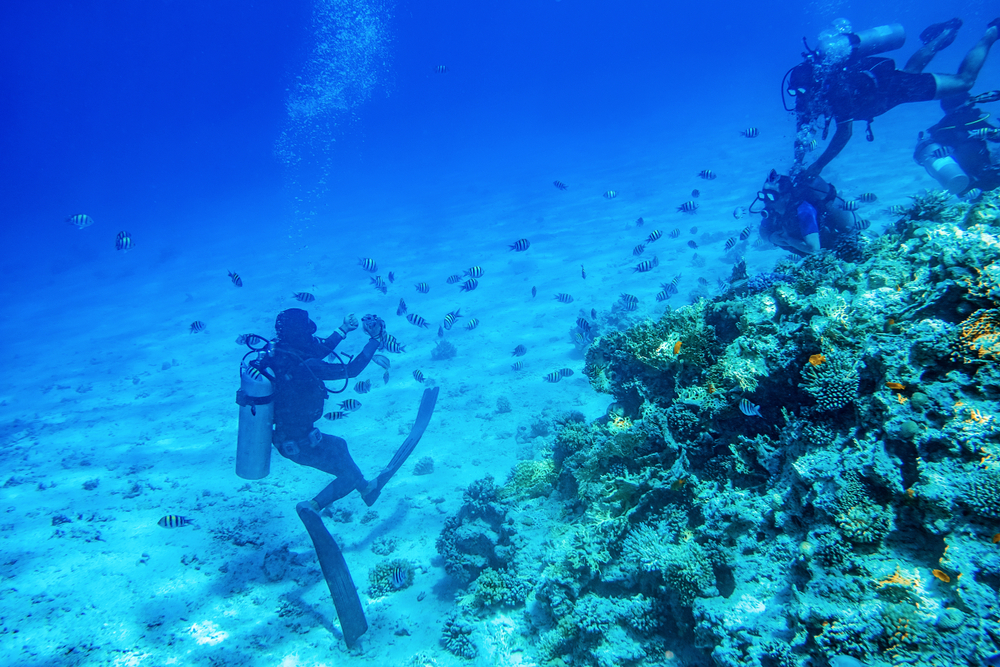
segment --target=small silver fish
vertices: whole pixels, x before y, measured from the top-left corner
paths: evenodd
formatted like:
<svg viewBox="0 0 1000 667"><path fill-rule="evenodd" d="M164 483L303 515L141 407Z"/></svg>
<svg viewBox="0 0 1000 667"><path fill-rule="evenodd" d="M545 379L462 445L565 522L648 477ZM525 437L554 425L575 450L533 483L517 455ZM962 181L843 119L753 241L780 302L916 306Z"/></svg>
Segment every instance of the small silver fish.
<svg viewBox="0 0 1000 667"><path fill-rule="evenodd" d="M389 370L391 366L391 363L389 359L383 355L375 354L372 358L372 362L386 370Z"/></svg>
<svg viewBox="0 0 1000 667"><path fill-rule="evenodd" d="M740 219L747 215L747 211L746 207L742 206L736 206L733 211L732 214L735 219Z"/></svg>

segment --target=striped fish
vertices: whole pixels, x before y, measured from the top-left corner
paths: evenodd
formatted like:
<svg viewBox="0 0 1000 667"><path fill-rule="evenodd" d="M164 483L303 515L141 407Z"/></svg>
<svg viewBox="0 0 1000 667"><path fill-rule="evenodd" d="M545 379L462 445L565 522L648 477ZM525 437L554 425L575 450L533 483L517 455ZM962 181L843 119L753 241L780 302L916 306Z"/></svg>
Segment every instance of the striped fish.
<svg viewBox="0 0 1000 667"><path fill-rule="evenodd" d="M130 235L127 231L122 231L117 234L115 246L118 251L127 251L133 248L134 244Z"/></svg>
<svg viewBox="0 0 1000 667"><path fill-rule="evenodd" d="M568 304L573 302L573 297L566 293L558 293L553 297L559 302L564 304Z"/></svg>
<svg viewBox="0 0 1000 667"><path fill-rule="evenodd" d="M524 362L519 360L520 361L514 362L511 366L511 370L514 371L518 371L522 370L524 366Z"/></svg>
<svg viewBox="0 0 1000 667"><path fill-rule="evenodd" d="M360 381L355 384L354 387L355 392L361 394L365 394L369 392L371 388L371 380L363 380L365 381Z"/></svg>
<svg viewBox="0 0 1000 667"><path fill-rule="evenodd" d="M759 136L759 132L758 128L754 127L749 127L740 132L741 136L748 138L755 138Z"/></svg>
<svg viewBox="0 0 1000 667"><path fill-rule="evenodd" d="M426 282L416 283L415 286L416 290L420 293L425 294L429 292L430 287Z"/></svg>
<svg viewBox="0 0 1000 667"><path fill-rule="evenodd" d="M387 283L379 276L375 276L369 279L375 289L385 294L387 293Z"/></svg>
<svg viewBox="0 0 1000 667"><path fill-rule="evenodd" d="M972 130L968 132L968 138L972 139L987 140L996 137L1000 134L1000 129L994 128L977 128L979 129Z"/></svg>
<svg viewBox="0 0 1000 667"><path fill-rule="evenodd" d="M76 214L68 217L66 221L81 230L94 224L94 220L89 215L83 214Z"/></svg>
<svg viewBox="0 0 1000 667"><path fill-rule="evenodd" d="M457 319L461 318L460 309L447 313L443 321L443 325L445 330L450 330L454 324Z"/></svg>
<svg viewBox="0 0 1000 667"><path fill-rule="evenodd" d="M241 277L236 273L232 271L228 271L228 274L234 286L238 287L242 287L243 283Z"/></svg>
<svg viewBox="0 0 1000 667"><path fill-rule="evenodd" d="M676 210L680 212L691 213L695 213L699 207L698 203L692 200L690 200L678 206Z"/></svg>
<svg viewBox="0 0 1000 667"><path fill-rule="evenodd" d="M293 294L293 298L301 302L306 303L315 301L315 297L313 294L306 292L298 292Z"/></svg>
<svg viewBox="0 0 1000 667"><path fill-rule="evenodd" d="M386 350L391 353L401 353L405 352L405 346L401 345L394 336L390 334L386 334L378 349Z"/></svg>
<svg viewBox="0 0 1000 667"><path fill-rule="evenodd" d="M457 274L453 274L447 278L447 284L454 284L462 281L462 276Z"/></svg>
<svg viewBox="0 0 1000 667"><path fill-rule="evenodd" d="M674 239L678 238L680 234L680 230L676 228L672 229L669 233L669 237Z"/></svg>
<svg viewBox="0 0 1000 667"><path fill-rule="evenodd" d="M742 413L747 416L752 416L763 417L760 413L760 406L753 403L744 397L739 403L739 408Z"/></svg>
<svg viewBox="0 0 1000 667"><path fill-rule="evenodd" d="M751 226L747 225L740 233L739 236L739 240L746 240L752 233Z"/></svg>
<svg viewBox="0 0 1000 667"><path fill-rule="evenodd" d="M642 254L644 252L645 248L645 244L640 244L636 246L635 247L632 252L633 256L638 256Z"/></svg>
<svg viewBox="0 0 1000 667"><path fill-rule="evenodd" d="M635 307L638 303L638 298L633 295L626 293L622 293L619 298L619 301L627 306ZM585 330L589 330L589 324L588 324ZM579 319L578 322L579 325Z"/></svg>
<svg viewBox="0 0 1000 667"><path fill-rule="evenodd" d="M634 272L648 272L659 265L658 259L655 255L652 260L646 260L640 263L634 268Z"/></svg>
<svg viewBox="0 0 1000 667"><path fill-rule="evenodd" d="M737 243L736 238L730 237L726 242L724 246L726 252L727 252L733 249Z"/></svg>
<svg viewBox="0 0 1000 667"><path fill-rule="evenodd" d="M196 320L190 324L189 331L191 333L200 333L206 329L206 324L200 320Z"/></svg>
<svg viewBox="0 0 1000 667"><path fill-rule="evenodd" d="M519 239L509 246L509 250L519 252L525 251L530 247L530 243L528 239L521 238L523 239Z"/></svg>
<svg viewBox="0 0 1000 667"><path fill-rule="evenodd" d="M717 176L712 170L708 169L704 169L697 175L701 178L705 180L714 180Z"/></svg>
<svg viewBox="0 0 1000 667"><path fill-rule="evenodd" d="M903 215L907 213L908 207L904 205L899 204L895 204L888 207L887 211L893 215Z"/></svg>
<svg viewBox="0 0 1000 667"><path fill-rule="evenodd" d="M877 197L874 193L866 192L861 194L858 198L861 202L866 203L872 203L877 201Z"/></svg>
<svg viewBox="0 0 1000 667"><path fill-rule="evenodd" d="M565 190L569 187L566 184L558 180L554 180L553 184L557 189L561 190Z"/></svg>
<svg viewBox="0 0 1000 667"><path fill-rule="evenodd" d="M347 400L340 402L339 407L343 410L351 411L355 411L361 408L362 406L359 400L352 398L347 399Z"/></svg>
<svg viewBox="0 0 1000 667"><path fill-rule="evenodd" d="M400 298L396 313L398 317L404 315L407 313L407 306L402 298Z"/></svg>
<svg viewBox="0 0 1000 667"><path fill-rule="evenodd" d="M364 270L370 273L375 273L377 270L377 264L375 260L371 258L359 258L359 265L361 265Z"/></svg>
<svg viewBox="0 0 1000 667"><path fill-rule="evenodd" d="M484 271L482 267L478 266L473 266L463 272L463 275L469 276L471 278L476 279L480 278L484 275Z"/></svg>
<svg viewBox="0 0 1000 667"><path fill-rule="evenodd" d="M429 324L424 318L419 315L415 313L411 313L406 316L407 321L408 321L412 324L421 328L429 328Z"/></svg>
<svg viewBox="0 0 1000 667"><path fill-rule="evenodd" d="M961 196L961 198L970 201L977 199L982 193L982 190L979 188L972 188Z"/></svg>
<svg viewBox="0 0 1000 667"><path fill-rule="evenodd" d="M392 568L391 577L391 584L393 588L397 590L402 589L408 586L410 582L410 573L408 569L398 565Z"/></svg>
<svg viewBox="0 0 1000 667"><path fill-rule="evenodd" d="M659 230L653 230L648 236L645 243L652 243L654 242L662 237L662 232Z"/></svg>
<svg viewBox="0 0 1000 667"><path fill-rule="evenodd" d="M661 302L667 300L671 295L666 290L662 290L657 293L655 298L657 302Z"/></svg>
<svg viewBox="0 0 1000 667"><path fill-rule="evenodd" d="M591 326L588 320L581 317L576 320L577 327L583 331L588 332L591 330ZM629 296L627 295L621 295L624 296ZM631 297L634 299L636 297Z"/></svg>
<svg viewBox="0 0 1000 667"><path fill-rule="evenodd" d="M613 199L617 196L617 192L613 190L608 190L610 191L607 191L603 194L604 198L605 198L609 200Z"/></svg>
<svg viewBox="0 0 1000 667"><path fill-rule="evenodd" d="M466 323L465 328L466 330L471 331L477 328L479 324L479 320L475 318L472 318Z"/></svg>
<svg viewBox="0 0 1000 667"><path fill-rule="evenodd" d="M574 375L574 371L572 369L566 368L562 368L557 371L560 375L562 377L569 377L573 375Z"/></svg>
<svg viewBox="0 0 1000 667"><path fill-rule="evenodd" d="M558 371L553 371L542 377L544 380L551 383L555 383L559 382L562 378L562 374Z"/></svg>
<svg viewBox="0 0 1000 667"><path fill-rule="evenodd" d="M863 231L869 228L871 224L869 220L865 219L858 218L854 224L854 229L858 231Z"/></svg>
<svg viewBox="0 0 1000 667"><path fill-rule="evenodd" d="M461 284L460 291L465 292L470 292L474 290L478 287L478 281L474 278L470 278Z"/></svg>
<svg viewBox="0 0 1000 667"><path fill-rule="evenodd" d="M847 211L854 211L858 210L859 204L857 200L846 200L841 203L840 206L841 209Z"/></svg>
<svg viewBox="0 0 1000 667"><path fill-rule="evenodd" d="M157 522L159 526L166 528L173 528L182 527L193 524L193 521L185 517L174 515L166 515Z"/></svg>
<svg viewBox="0 0 1000 667"><path fill-rule="evenodd" d="M325 419L333 421L345 419L349 415L342 411L331 411L324 414L323 416Z"/></svg>
<svg viewBox="0 0 1000 667"><path fill-rule="evenodd" d="M413 377L417 382L422 383L424 382L425 378L423 374L419 369L415 369L412 373Z"/></svg>

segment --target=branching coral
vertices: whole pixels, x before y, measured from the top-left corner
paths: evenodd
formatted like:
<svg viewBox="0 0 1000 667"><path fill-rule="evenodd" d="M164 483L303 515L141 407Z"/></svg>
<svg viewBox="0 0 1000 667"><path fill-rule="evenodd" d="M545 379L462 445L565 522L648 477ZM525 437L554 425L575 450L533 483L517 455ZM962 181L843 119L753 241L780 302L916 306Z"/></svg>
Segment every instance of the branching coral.
<svg viewBox="0 0 1000 667"><path fill-rule="evenodd" d="M856 398L860 380L857 368L857 362L845 352L835 350L827 355L824 363L818 365L806 364L802 372L803 383L799 386L816 399L818 411L833 411L848 405Z"/></svg>

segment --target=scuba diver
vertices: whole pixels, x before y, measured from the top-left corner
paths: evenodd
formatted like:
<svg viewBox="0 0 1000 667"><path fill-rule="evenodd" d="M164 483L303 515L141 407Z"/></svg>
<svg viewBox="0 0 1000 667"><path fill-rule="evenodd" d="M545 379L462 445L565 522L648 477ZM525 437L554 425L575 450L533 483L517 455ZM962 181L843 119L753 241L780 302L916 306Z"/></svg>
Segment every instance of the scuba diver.
<svg viewBox="0 0 1000 667"><path fill-rule="evenodd" d="M919 164L946 189L954 195L963 195L973 190L988 191L1000 187L1000 129L989 122L990 114L978 109L977 104L1000 100L1000 90L995 90L972 97L967 94L942 100L941 105L945 115L939 122L919 134L914 159Z"/></svg>
<svg viewBox="0 0 1000 667"><path fill-rule="evenodd" d="M806 184L796 184L790 176L778 174L776 170L772 169L756 199L748 209L755 214L754 205L759 201L763 202L763 208L759 211L762 216L759 232L761 237L775 245L801 256L811 255L823 249L832 249L839 240L856 232L856 219L854 214L840 208L836 204L838 197L834 186L817 177Z"/></svg>
<svg viewBox="0 0 1000 667"><path fill-rule="evenodd" d="M965 93L972 88L993 44L1000 35L1000 17L989 23L983 36L964 58L956 74L922 73L935 54L952 43L963 22L958 18L926 28L920 35L923 46L911 56L902 70L897 70L892 59L872 56L900 48L906 39L902 26L895 24L853 33L848 22L842 19L835 24L835 29L821 33L818 47L803 54L805 60L786 73L782 91L793 97L796 116L795 162L798 181L810 182L842 151L852 136L854 121L866 121L866 140L874 141L871 125L873 120L901 103L940 100ZM831 120L837 124L834 136L821 155L809 166L804 166L804 158L809 146L814 145L813 128L821 116L825 118L821 138L827 139Z"/></svg>
<svg viewBox="0 0 1000 667"><path fill-rule="evenodd" d="M326 388L325 380L344 380L344 386L365 369L386 336L384 322L373 314L362 317L362 326L369 339L359 354L345 363L334 350L359 324L353 314L346 317L339 329L326 339L314 337L317 327L304 309L292 308L280 312L275 321L276 340L270 342L254 333L240 337L251 348L241 363L241 388L237 395L240 413L236 468L239 476L248 479L261 479L269 474L271 443L286 459L334 475L335 479L320 491L311 501L298 503L296 510L311 537L336 608L347 645L351 648L368 627L352 578L340 549L322 522L319 511L356 490L368 507L375 503L383 488L404 463L419 441L432 415L439 388L425 390L414 426L387 466L372 480L366 480L350 453L344 438L322 433L314 424L323 414L324 401L329 393L340 393ZM324 361L330 354L337 358L336 364Z"/></svg>

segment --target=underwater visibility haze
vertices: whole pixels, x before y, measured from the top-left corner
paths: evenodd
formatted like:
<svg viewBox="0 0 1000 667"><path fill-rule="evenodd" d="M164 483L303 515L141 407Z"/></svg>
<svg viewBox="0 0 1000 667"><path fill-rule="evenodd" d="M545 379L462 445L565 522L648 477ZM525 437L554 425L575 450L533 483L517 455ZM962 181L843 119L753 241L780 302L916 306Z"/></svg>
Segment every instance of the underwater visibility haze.
<svg viewBox="0 0 1000 667"><path fill-rule="evenodd" d="M2 317L6 386L0 390L0 658L3 665L268 665L764 667L1000 665L1000 176L999 7L985 2L701 2L297 0L293 2L10 3L0 10Z"/></svg>

